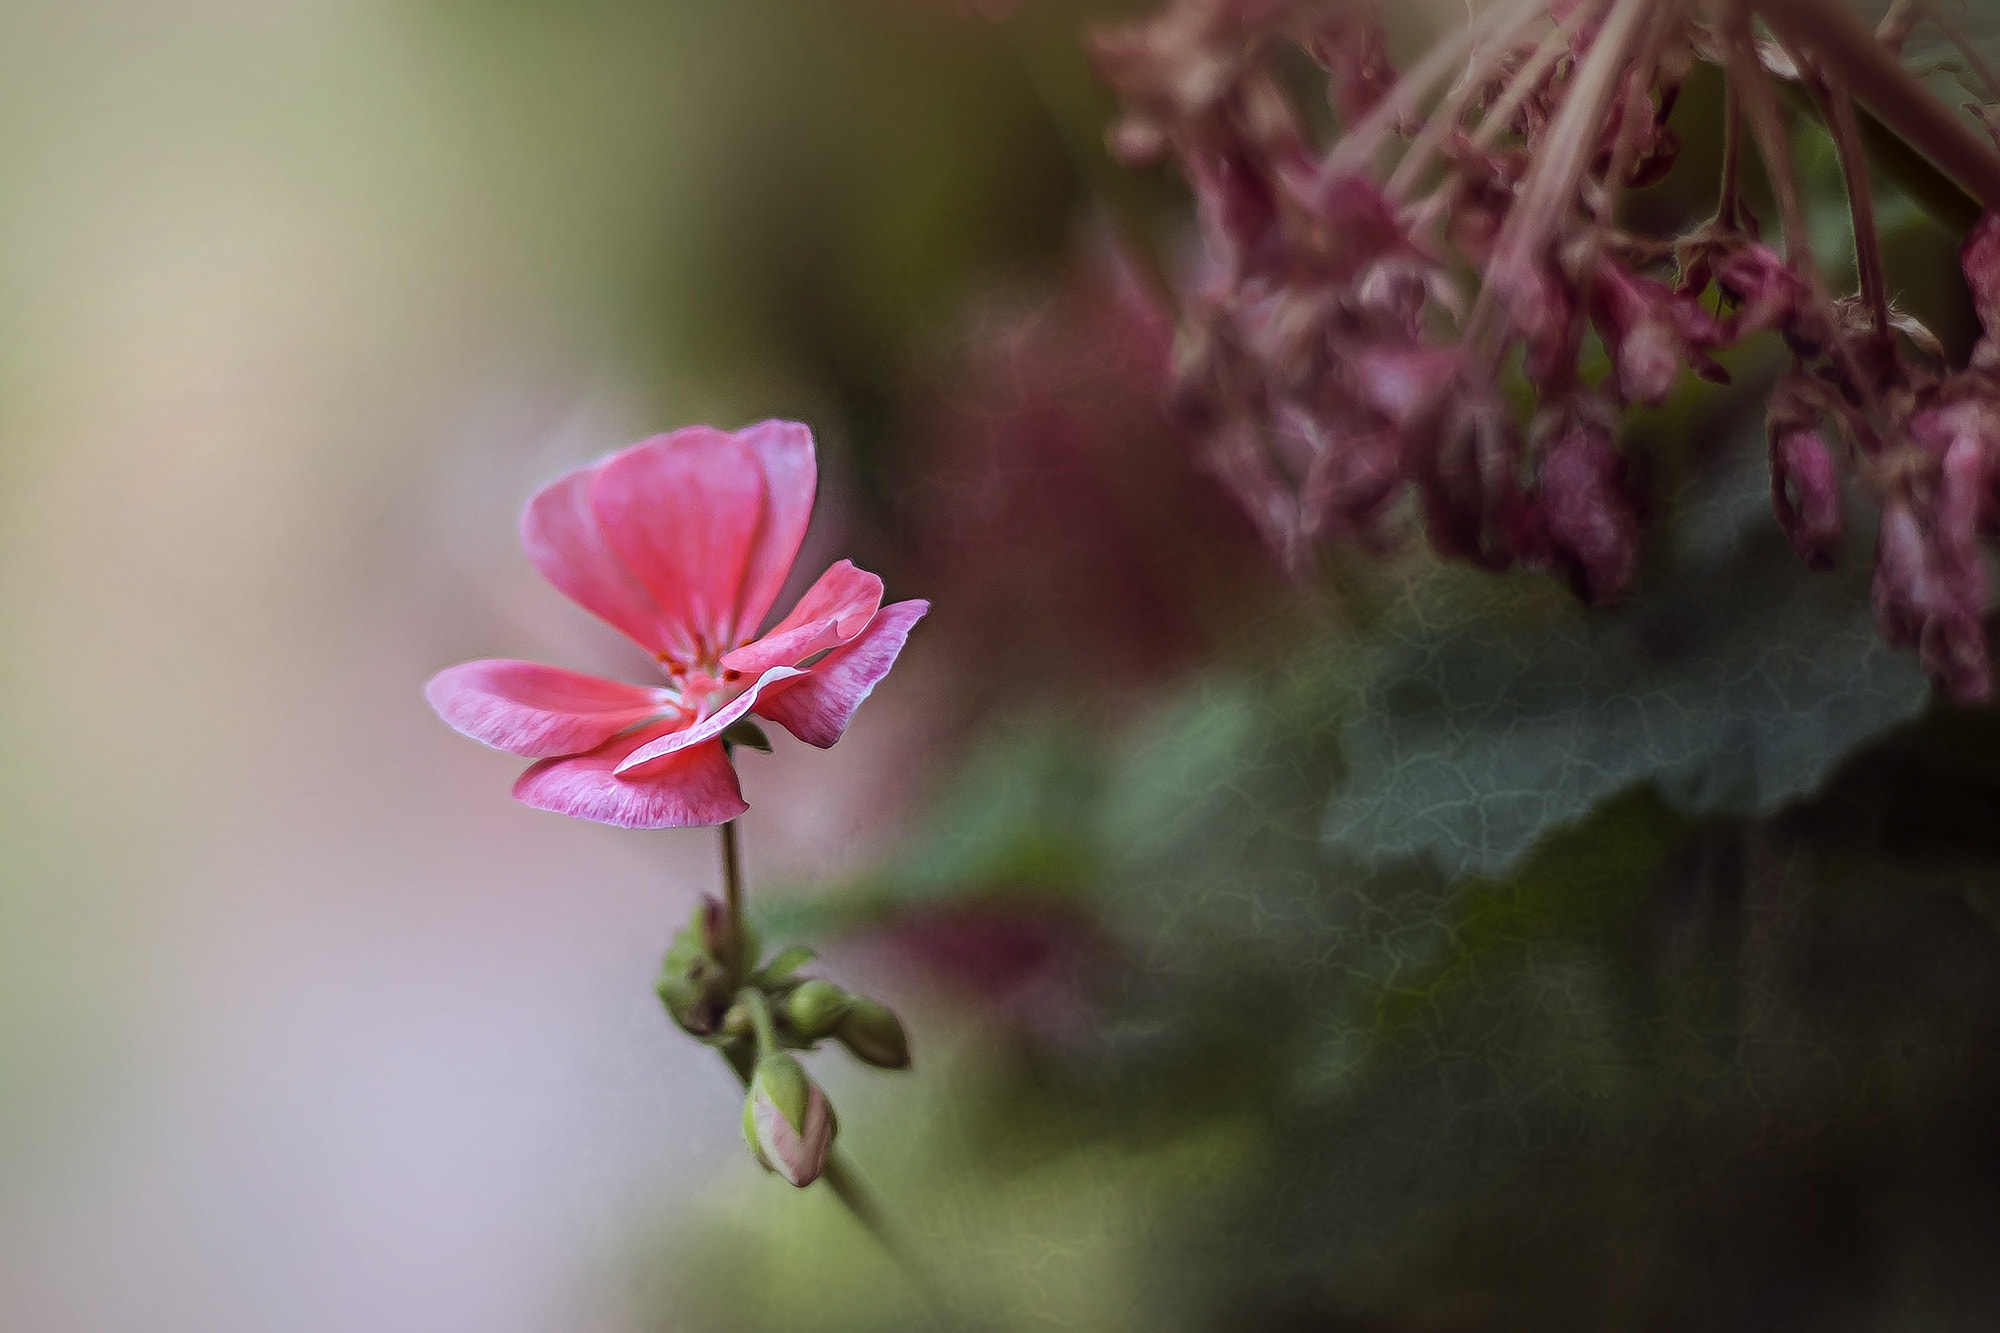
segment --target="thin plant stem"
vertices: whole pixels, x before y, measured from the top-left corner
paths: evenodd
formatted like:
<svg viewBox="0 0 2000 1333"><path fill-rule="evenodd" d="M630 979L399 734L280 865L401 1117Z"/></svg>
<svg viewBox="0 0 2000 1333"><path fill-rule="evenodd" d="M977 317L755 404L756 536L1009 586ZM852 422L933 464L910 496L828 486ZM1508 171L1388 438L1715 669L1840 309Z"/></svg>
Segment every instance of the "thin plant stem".
<svg viewBox="0 0 2000 1333"><path fill-rule="evenodd" d="M954 1313L938 1287L911 1256L887 1222L885 1213L865 1186L856 1170L838 1148L830 1148L820 1175L832 1193L940 1314ZM750 1016L757 1043L754 1055L738 1043L720 1048L721 1055L747 1093L759 1057L780 1050L767 998L754 987L746 987L739 996ZM719 826L723 868L726 912L735 959L729 960L739 979L755 960L743 958L743 891L736 821L731 820Z"/></svg>
<svg viewBox="0 0 2000 1333"><path fill-rule="evenodd" d="M915 1260L889 1222L878 1201L845 1155L837 1147L829 1149L820 1178L833 1194L894 1262L937 1312L954 1316L954 1323L962 1327L963 1312L956 1310L925 1269Z"/></svg>
<svg viewBox="0 0 2000 1333"><path fill-rule="evenodd" d="M1470 23L1437 42L1412 68L1402 75L1388 93L1334 144L1322 161L1322 171L1328 178L1361 172L1399 125L1414 113L1427 92L1448 73L1453 64L1502 26L1510 35L1519 25L1532 19L1539 7L1539 0L1506 0L1482 10Z"/></svg>
<svg viewBox="0 0 2000 1333"><path fill-rule="evenodd" d="M1917 82L1843 4L1829 4L1824 0L1756 0L1756 10L1782 39L1810 51L1829 77L1875 114L1883 123L1990 209L2000 209L2000 152L1984 143Z"/></svg>
<svg viewBox="0 0 2000 1333"><path fill-rule="evenodd" d="M760 1058L780 1050L768 1001L762 992L751 985L739 993L739 1001L743 1003L749 1014Z"/></svg>
<svg viewBox="0 0 2000 1333"><path fill-rule="evenodd" d="M1487 149L1508 129L1521 106L1544 81L1550 69L1561 57L1583 22L1596 17L1601 7L1600 3L1586 6L1570 14L1565 21L1545 34L1533 55L1511 79L1500 101L1486 111L1471 136L1474 146Z"/></svg>
<svg viewBox="0 0 2000 1333"><path fill-rule="evenodd" d="M1741 120L1740 97L1725 78L1723 96L1723 151L1717 221L1723 226L1733 231L1740 230L1740 188Z"/></svg>
<svg viewBox="0 0 2000 1333"><path fill-rule="evenodd" d="M1728 5L1723 19L1728 81L1754 136L1779 208L1786 259L1809 280L1813 272L1812 255L1786 133L1777 102L1756 48L1747 4Z"/></svg>
<svg viewBox="0 0 2000 1333"><path fill-rule="evenodd" d="M1457 83L1423 126L1386 183L1383 194L1393 203L1415 188L1419 178L1447 133L1458 124L1472 98L1480 89L1487 73L1501 53L1536 16L1534 9L1523 9L1503 23L1486 43L1475 42L1468 52L1468 64Z"/></svg>
<svg viewBox="0 0 2000 1333"><path fill-rule="evenodd" d="M1807 86L1820 107L1833 137L1848 196L1859 286L1876 334L1886 334L1890 327L1886 281L1880 252L1866 159L1860 141L1851 98L1844 92L1827 84L1814 69Z"/></svg>
<svg viewBox="0 0 2000 1333"><path fill-rule="evenodd" d="M1891 5L1877 25L1874 35L1883 46L1893 54L1900 55L1911 30L1924 11L1920 0L1892 0Z"/></svg>
<svg viewBox="0 0 2000 1333"><path fill-rule="evenodd" d="M741 977L747 967L756 960L743 957L744 926L742 902L743 897L736 821L732 819L720 825L719 830L724 886L724 899L729 941L732 957L724 960L734 977Z"/></svg>
<svg viewBox="0 0 2000 1333"><path fill-rule="evenodd" d="M1488 272L1510 272L1539 261L1576 195L1591 154L1583 150L1600 127L1611 96L1633 44L1656 12L1648 0L1614 0L1520 189L1519 197L1502 227ZM1490 364L1497 365L1505 347L1505 320L1493 282L1483 283L1467 323L1469 343L1481 349Z"/></svg>
<svg viewBox="0 0 2000 1333"><path fill-rule="evenodd" d="M2000 102L2000 79L1958 25L1938 6L1930 0L1918 0L1916 7L1950 40L1985 87L1990 99Z"/></svg>
<svg viewBox="0 0 2000 1333"><path fill-rule="evenodd" d="M924 1267L917 1261L889 1221L882 1205L840 1148L831 1146L826 1156L820 1178L838 1201L939 1315L953 1317L953 1327L967 1327L964 1319ZM739 1045L721 1048L720 1052L746 1093L750 1086L756 1059ZM767 1009L763 1022L770 1023Z"/></svg>

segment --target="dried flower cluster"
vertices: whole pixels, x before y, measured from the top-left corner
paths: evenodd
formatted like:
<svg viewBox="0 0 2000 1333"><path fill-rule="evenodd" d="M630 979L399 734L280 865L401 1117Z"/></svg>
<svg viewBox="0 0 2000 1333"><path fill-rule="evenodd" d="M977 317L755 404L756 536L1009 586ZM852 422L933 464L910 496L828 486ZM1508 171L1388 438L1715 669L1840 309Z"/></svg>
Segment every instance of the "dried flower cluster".
<svg viewBox="0 0 2000 1333"><path fill-rule="evenodd" d="M1327 537L1385 544L1390 507L1412 489L1434 548L1496 569L1521 564L1562 570L1591 602L1619 597L1635 573L1645 507L1619 443L1619 422L1631 404L1658 404L1687 374L1726 381L1715 354L1759 332L1779 334L1794 360L1768 403L1774 509L1804 559L1829 564L1842 542L1843 476L1881 510L1874 607L1887 638L1916 646L1930 671L1961 699L1990 693L1979 538L2000 532L2000 225L1990 213L1966 244L1963 266L1987 334L1965 369L1949 369L1934 338L1888 303L1855 111L1856 97L1990 207L2000 192L2000 160L1898 69L1891 51L1920 15L1920 0L1898 5L1875 37L1839 8L1796 0L1497 0L1401 75L1389 65L1372 5L1321 0L1174 0L1147 22L1094 36L1096 62L1126 103L1108 143L1131 166L1173 158L1193 190L1212 271L1182 312L1175 401L1212 467L1294 569ZM1728 91L1720 204L1716 216L1683 236L1639 236L1618 224L1620 194L1663 178L1681 147L1667 117L1697 61L1722 66ZM1793 79L1809 94L1838 147L1854 225L1861 290L1836 299L1813 268L1774 83ZM1342 133L1318 144L1280 71L1294 49L1319 64ZM1754 141L1777 197L1784 246L1768 243L1738 193L1739 140ZM1582 371L1586 334L1594 330L1611 366L1594 380ZM1503 388L1517 363L1533 401L1525 414Z"/></svg>

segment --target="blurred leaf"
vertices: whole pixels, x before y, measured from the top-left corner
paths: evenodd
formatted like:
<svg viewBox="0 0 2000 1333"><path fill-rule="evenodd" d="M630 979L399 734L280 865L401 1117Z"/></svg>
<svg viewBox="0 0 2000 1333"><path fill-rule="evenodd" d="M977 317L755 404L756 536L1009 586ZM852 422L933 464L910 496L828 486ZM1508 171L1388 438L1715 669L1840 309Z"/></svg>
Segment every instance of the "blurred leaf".
<svg viewBox="0 0 2000 1333"><path fill-rule="evenodd" d="M1615 610L1586 610L1544 577L1498 577L1452 568L1433 572L1367 648L1367 680L1341 738L1350 773L1327 808L1323 828L1328 845L1369 861L1430 856L1448 875L1505 873L1548 831L1579 819L1599 801L1640 781L1654 781L1670 802L1689 813L1763 814L1811 792L1843 754L1922 710L1929 688L1912 656L1888 649L1872 624L1863 533L1855 535L1840 570L1817 574L1802 567L1771 518L1762 442L1737 439L1688 493L1670 530L1676 549L1652 562L1633 602Z"/></svg>
<svg viewBox="0 0 2000 1333"><path fill-rule="evenodd" d="M1094 823L1102 781L1101 764L1094 756L1101 746L1067 720L1053 718L1009 720L977 745L896 857L845 884L759 903L758 916L770 933L810 933L853 927L922 904L1012 894L1040 897L1074 897L1099 867Z"/></svg>

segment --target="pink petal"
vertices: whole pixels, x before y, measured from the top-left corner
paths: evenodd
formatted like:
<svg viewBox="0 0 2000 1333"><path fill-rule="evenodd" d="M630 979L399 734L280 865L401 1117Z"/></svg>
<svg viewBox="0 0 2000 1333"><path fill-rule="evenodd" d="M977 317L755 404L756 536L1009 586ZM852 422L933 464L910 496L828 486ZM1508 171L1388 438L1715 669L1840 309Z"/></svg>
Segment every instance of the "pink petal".
<svg viewBox="0 0 2000 1333"><path fill-rule="evenodd" d="M445 721L461 733L495 748L528 758L575 754L597 747L619 733L666 714L678 716L683 712L669 691L646 688L537 663L506 660L482 660L451 667L435 675L425 688L426 698Z"/></svg>
<svg viewBox="0 0 2000 1333"><path fill-rule="evenodd" d="M616 739L587 754L544 760L525 771L514 785L513 796L531 807L627 828L707 827L735 818L746 810L733 768L718 741L692 746L657 764L645 774L622 778L614 770L627 754L661 733L651 727Z"/></svg>
<svg viewBox="0 0 2000 1333"><path fill-rule="evenodd" d="M843 560L828 569L785 618L766 635L723 656L720 665L745 675L761 674L774 665L799 663L814 654L844 644L863 632L881 604L882 579Z"/></svg>
<svg viewBox="0 0 2000 1333"><path fill-rule="evenodd" d="M718 736L750 710L763 690L778 681L805 674L787 666L772 667L747 691L713 714L690 726L664 734L635 749L618 764L616 771L622 776L643 765Z"/></svg>
<svg viewBox="0 0 2000 1333"><path fill-rule="evenodd" d="M748 441L708 426L692 426L644 441L605 460L590 488L590 502L611 548L651 594L673 631L672 647L684 666L735 647L735 618L745 572L767 513L766 481L761 459Z"/></svg>
<svg viewBox="0 0 2000 1333"><path fill-rule="evenodd" d="M816 491L816 464L811 430L799 423L771 420L737 431L737 438L749 444L762 466L766 490L766 507L743 573L730 637L719 646L730 648L754 635L770 610L792 568L808 526Z"/></svg>
<svg viewBox="0 0 2000 1333"><path fill-rule="evenodd" d="M523 511L520 526L522 543L532 563L553 586L654 654L673 648L662 609L610 547L590 502L590 490L603 463L574 468L536 492Z"/></svg>
<svg viewBox="0 0 2000 1333"><path fill-rule="evenodd" d="M837 742L852 715L894 663L912 627L928 611L928 601L914 599L882 608L857 639L828 653L805 674L765 694L754 711L782 725L800 739L824 749Z"/></svg>

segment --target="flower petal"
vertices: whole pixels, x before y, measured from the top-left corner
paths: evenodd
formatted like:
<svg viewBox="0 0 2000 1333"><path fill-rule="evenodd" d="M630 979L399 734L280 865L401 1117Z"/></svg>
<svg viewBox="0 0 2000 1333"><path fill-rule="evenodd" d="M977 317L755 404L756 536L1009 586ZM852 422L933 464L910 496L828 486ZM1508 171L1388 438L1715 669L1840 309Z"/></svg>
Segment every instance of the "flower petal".
<svg viewBox="0 0 2000 1333"><path fill-rule="evenodd" d="M914 599L882 608L855 641L834 649L800 677L766 692L753 711L782 725L800 739L823 749L837 742L852 715L894 663L912 627L928 611L928 601Z"/></svg>
<svg viewBox="0 0 2000 1333"><path fill-rule="evenodd" d="M667 622L658 603L609 545L589 498L602 462L570 470L537 492L524 508L520 524L521 541L532 563L554 587L655 654L671 649Z"/></svg>
<svg viewBox="0 0 2000 1333"><path fill-rule="evenodd" d="M618 764L616 771L622 775L660 758L719 736L751 709L764 689L779 681L805 674L789 666L777 666L767 671L747 691L713 714L693 725L663 734L635 749Z"/></svg>
<svg viewBox="0 0 2000 1333"><path fill-rule="evenodd" d="M734 619L722 648L731 648L755 635L787 579L808 527L816 489L816 464L811 431L801 423L769 420L737 432L737 438L747 443L758 457L765 478L766 506L762 522L752 543L739 590Z"/></svg>
<svg viewBox="0 0 2000 1333"><path fill-rule="evenodd" d="M723 656L720 665L745 675L760 674L776 664L797 664L814 654L850 641L863 632L880 607L883 586L881 579L842 560L829 568L784 619L766 635Z"/></svg>
<svg viewBox="0 0 2000 1333"><path fill-rule="evenodd" d="M442 718L457 731L495 748L530 759L575 754L593 749L622 732L668 713L677 717L683 712L671 692L642 687L533 662L488 659L461 664L438 673L426 686L426 698Z"/></svg>
<svg viewBox="0 0 2000 1333"><path fill-rule="evenodd" d="M612 551L637 577L663 612L671 641L668 646L685 666L729 650L744 572L767 509L765 473L756 450L743 439L708 426L692 426L644 441L605 460L590 487L590 502Z"/></svg>
<svg viewBox="0 0 2000 1333"><path fill-rule="evenodd" d="M746 811L734 769L718 741L686 747L641 775L621 777L614 771L627 753L661 734L655 729L646 729L620 737L587 754L545 760L529 768L517 781L512 792L517 799L535 808L626 828L698 827L724 823Z"/></svg>

